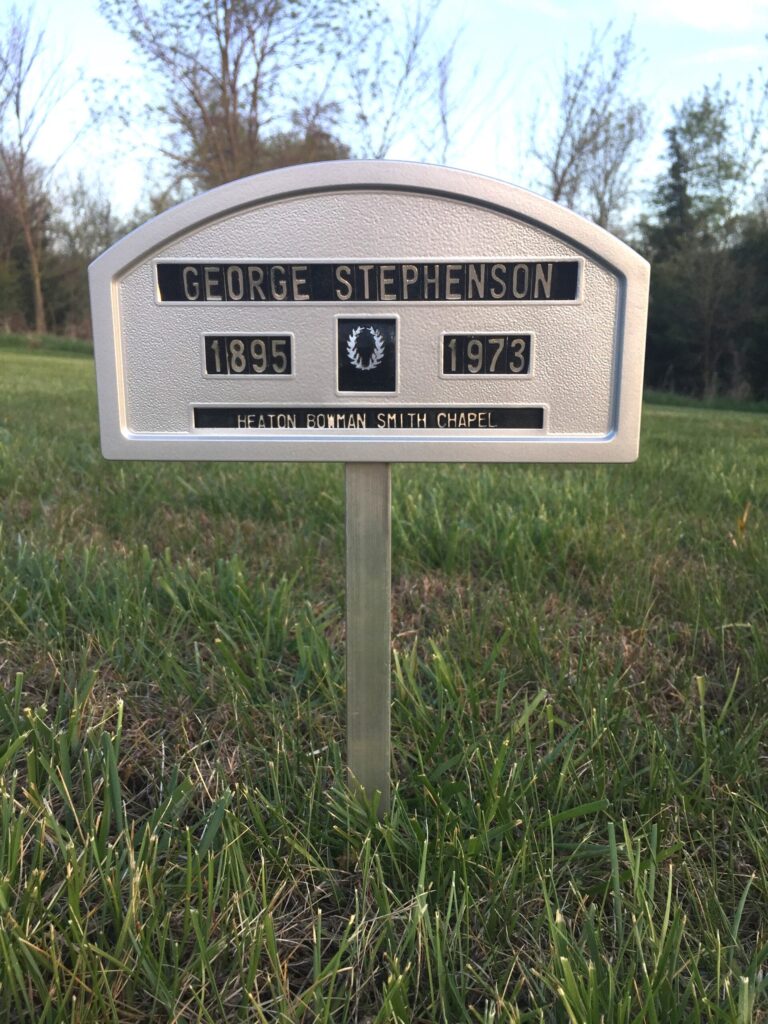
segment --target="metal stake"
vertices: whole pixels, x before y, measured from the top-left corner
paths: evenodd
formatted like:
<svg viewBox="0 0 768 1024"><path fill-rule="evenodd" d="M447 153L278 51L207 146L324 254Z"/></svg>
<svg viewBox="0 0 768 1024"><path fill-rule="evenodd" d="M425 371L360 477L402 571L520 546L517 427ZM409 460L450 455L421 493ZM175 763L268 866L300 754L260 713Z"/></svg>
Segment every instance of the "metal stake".
<svg viewBox="0 0 768 1024"><path fill-rule="evenodd" d="M347 463L346 468L346 666L347 688L347 757L350 785L371 800L376 790L381 793L378 809L380 818L390 809L390 713L391 691L390 645L391 627L391 466L385 463Z"/></svg>

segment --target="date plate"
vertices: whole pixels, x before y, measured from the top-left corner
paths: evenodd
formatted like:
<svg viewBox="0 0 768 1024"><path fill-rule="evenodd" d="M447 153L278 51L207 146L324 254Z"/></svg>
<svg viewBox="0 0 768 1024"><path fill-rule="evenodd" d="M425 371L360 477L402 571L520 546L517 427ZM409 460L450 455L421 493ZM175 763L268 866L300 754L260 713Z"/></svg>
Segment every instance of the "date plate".
<svg viewBox="0 0 768 1024"><path fill-rule="evenodd" d="M443 336L443 374L447 376L510 375L516 376L528 374L530 370L532 338L530 334L464 334Z"/></svg>
<svg viewBox="0 0 768 1024"><path fill-rule="evenodd" d="M207 375L240 377L252 375L256 376L267 375L291 376L293 360L291 335L244 335L204 335L205 365Z"/></svg>

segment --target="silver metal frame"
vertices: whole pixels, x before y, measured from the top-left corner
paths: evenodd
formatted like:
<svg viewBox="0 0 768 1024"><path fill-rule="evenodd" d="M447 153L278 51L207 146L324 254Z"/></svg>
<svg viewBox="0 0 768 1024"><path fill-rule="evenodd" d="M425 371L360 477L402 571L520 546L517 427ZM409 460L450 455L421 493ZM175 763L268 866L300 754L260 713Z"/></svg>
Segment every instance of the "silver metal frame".
<svg viewBox="0 0 768 1024"><path fill-rule="evenodd" d="M641 257L611 235L554 203L502 182L461 171L422 165L375 161L369 162L335 162L282 169L223 186L168 211L126 237L92 264L90 274L102 449L106 457L127 459L388 462L396 461L569 462L619 462L635 460L638 451L649 268ZM452 209L490 211L536 229L552 240L551 252L535 254L526 247L498 254L500 259L556 259L563 244L585 261L577 303L551 302L551 313L564 317L562 331L568 333L568 312L587 300L586 268L609 273L615 283L616 305L611 316L613 348L604 368L592 366L610 393L610 419L601 433L551 427L529 431L392 431L328 434L312 431L198 431L189 426L192 416L177 416L179 427L157 430L129 426L128 404L143 386L126 356L121 286L129 274L159 258L176 259L179 242L196 231L215 226L222 234L217 253L189 252L189 261L227 257L227 230L238 216L307 197L348 196L356 191L384 195L424 196L447 204ZM418 403L404 394L402 380L404 346L408 344L404 301L327 305L333 313L353 316L400 315L400 394L364 395L359 404L432 404L493 405L486 397L460 395ZM438 335L455 310L474 306L484 329L489 311L502 306L512 318L543 304L532 302L469 303L445 300L428 304ZM537 379L526 393L510 392L498 404L544 406L562 412L545 394L538 394L543 355L536 350ZM569 392L570 407L577 413L580 402L589 401L589 380L583 377ZM293 398L275 397L274 404L311 405L301 383ZM354 394L321 396L316 404L357 404ZM226 405L218 392L209 400L189 395L188 405ZM452 251L428 253L431 261L469 258ZM280 333L295 333L294 356L299 348L298 331L281 325ZM169 380L178 401L186 384ZM397 259L424 259L424 255L405 251ZM148 296L148 305L157 310L154 294ZM220 303L228 310L227 321L235 303ZM263 398L250 399L252 405L267 404ZM200 323L194 335L209 329ZM315 262L323 258L301 253Z"/></svg>

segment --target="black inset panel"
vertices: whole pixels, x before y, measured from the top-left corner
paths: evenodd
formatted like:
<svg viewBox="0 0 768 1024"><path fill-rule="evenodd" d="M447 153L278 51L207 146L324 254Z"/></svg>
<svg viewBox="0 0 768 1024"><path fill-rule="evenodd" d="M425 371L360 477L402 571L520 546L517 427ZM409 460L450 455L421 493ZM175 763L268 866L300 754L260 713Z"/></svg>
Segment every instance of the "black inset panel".
<svg viewBox="0 0 768 1024"><path fill-rule="evenodd" d="M395 392L397 388L397 320L393 318L342 318L337 321L337 379L339 392Z"/></svg>
<svg viewBox="0 0 768 1024"><path fill-rule="evenodd" d="M443 340L443 374L464 376L483 375L525 375L529 373L531 356L532 336L528 332L515 334L462 334L444 335Z"/></svg>
<svg viewBox="0 0 768 1024"><path fill-rule="evenodd" d="M445 430L542 429L544 422L544 410L541 406L513 407L401 406L377 407L366 406L350 407L322 406L315 407L247 406L226 407L215 406L194 407L194 426L203 429L278 430L309 429L326 434L341 430L373 430L432 429Z"/></svg>

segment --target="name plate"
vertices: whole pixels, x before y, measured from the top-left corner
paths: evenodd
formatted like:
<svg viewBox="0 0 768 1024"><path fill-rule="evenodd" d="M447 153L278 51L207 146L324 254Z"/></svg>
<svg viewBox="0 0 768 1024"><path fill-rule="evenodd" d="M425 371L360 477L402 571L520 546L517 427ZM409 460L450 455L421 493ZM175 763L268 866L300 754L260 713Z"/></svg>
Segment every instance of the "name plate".
<svg viewBox="0 0 768 1024"><path fill-rule="evenodd" d="M501 430L539 429L543 426L544 412L542 407L484 408L436 407L388 407L321 407L288 409L280 407L269 408L251 407L195 407L194 412L195 426L204 429L346 431L389 430Z"/></svg>
<svg viewBox="0 0 768 1024"><path fill-rule="evenodd" d="M649 268L644 260L616 238L559 206L506 183L445 168L387 162L334 162L285 169L234 182L171 209L124 238L91 265L90 278L102 448L108 458L236 460L574 462L630 461L638 451Z"/></svg>
<svg viewBox="0 0 768 1024"><path fill-rule="evenodd" d="M578 296L580 260L500 262L324 263L230 263L157 261L156 268L158 302L177 302L337 302L341 303L398 302L554 302L575 301Z"/></svg>

